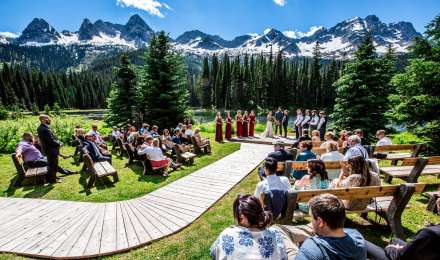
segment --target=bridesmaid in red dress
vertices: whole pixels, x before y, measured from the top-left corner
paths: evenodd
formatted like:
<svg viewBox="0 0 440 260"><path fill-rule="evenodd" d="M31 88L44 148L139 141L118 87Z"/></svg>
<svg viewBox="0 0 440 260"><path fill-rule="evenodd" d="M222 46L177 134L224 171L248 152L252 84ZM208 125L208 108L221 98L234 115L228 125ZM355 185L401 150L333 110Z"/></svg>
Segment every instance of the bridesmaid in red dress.
<svg viewBox="0 0 440 260"><path fill-rule="evenodd" d="M243 121L243 137L248 137L248 128L249 116L247 111L244 112Z"/></svg>
<svg viewBox="0 0 440 260"><path fill-rule="evenodd" d="M237 114L235 118L236 122L236 134L238 138L241 138L242 137L242 133L243 127L242 129L243 124L242 119L242 115L241 111L237 111Z"/></svg>
<svg viewBox="0 0 440 260"><path fill-rule="evenodd" d="M222 128L223 120L220 112L217 112L216 121L216 130L215 141L220 142L224 141L223 140Z"/></svg>
<svg viewBox="0 0 440 260"><path fill-rule="evenodd" d="M226 125L225 138L226 140L230 140L232 137L232 121L229 110L227 113L226 111Z"/></svg>
<svg viewBox="0 0 440 260"><path fill-rule="evenodd" d="M249 117L249 137L254 137L254 132L256 121L256 117L254 111L252 110Z"/></svg>

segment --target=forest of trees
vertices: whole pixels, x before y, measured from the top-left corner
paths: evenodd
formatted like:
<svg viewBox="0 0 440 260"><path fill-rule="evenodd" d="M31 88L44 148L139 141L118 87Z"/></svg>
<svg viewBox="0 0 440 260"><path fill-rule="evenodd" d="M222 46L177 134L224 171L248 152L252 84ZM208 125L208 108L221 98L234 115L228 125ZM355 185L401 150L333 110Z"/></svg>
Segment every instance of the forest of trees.
<svg viewBox="0 0 440 260"><path fill-rule="evenodd" d="M11 66L6 63L0 64L0 100L2 105L9 108L14 107L27 110L42 110L46 104L53 108L55 103L64 108L79 108L83 109L92 108L100 108L105 107L105 101L108 95L111 83L111 79L102 76L102 75L87 71L81 72L74 72L70 71L65 73L59 72L45 72L35 69L30 69L24 66Z"/></svg>
<svg viewBox="0 0 440 260"><path fill-rule="evenodd" d="M219 56L204 57L201 74L194 84L190 85L191 105L196 106L200 105L205 108L247 109L266 108L272 108L276 106L293 107L333 108L335 91L332 85L339 77L343 62L334 60L324 62L321 57L320 47L318 41L315 46L312 58L291 59L284 57L282 52L275 54L271 53L268 57L262 54L258 55L247 55L231 57L226 54Z"/></svg>

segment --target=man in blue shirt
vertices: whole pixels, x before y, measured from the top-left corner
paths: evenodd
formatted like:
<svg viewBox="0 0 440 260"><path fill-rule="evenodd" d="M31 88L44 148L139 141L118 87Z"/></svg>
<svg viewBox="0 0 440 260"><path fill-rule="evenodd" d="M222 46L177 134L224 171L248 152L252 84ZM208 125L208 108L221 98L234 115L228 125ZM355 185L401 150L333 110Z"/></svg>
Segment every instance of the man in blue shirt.
<svg viewBox="0 0 440 260"><path fill-rule="evenodd" d="M366 259L366 250L365 241L362 235L356 229L343 229L346 216L345 209L343 202L333 194L323 194L312 198L309 202L312 228L316 235L312 237L307 238L301 246L295 259L300 260L313 259L318 260L323 259L357 259L361 260Z"/></svg>

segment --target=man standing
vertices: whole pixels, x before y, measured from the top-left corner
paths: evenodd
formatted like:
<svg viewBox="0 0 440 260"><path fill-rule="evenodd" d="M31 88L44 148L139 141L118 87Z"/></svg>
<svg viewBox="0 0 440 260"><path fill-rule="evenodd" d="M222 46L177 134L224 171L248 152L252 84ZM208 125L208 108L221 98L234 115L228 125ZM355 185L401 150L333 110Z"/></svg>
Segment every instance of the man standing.
<svg viewBox="0 0 440 260"><path fill-rule="evenodd" d="M284 135L285 139L287 137L287 133L288 121L289 120L288 115L288 110L286 110L288 109L284 110L284 114L282 120L282 126L284 130ZM281 131L280 134L281 135L282 135Z"/></svg>
<svg viewBox="0 0 440 260"><path fill-rule="evenodd" d="M280 106L279 108L278 106L278 109L276 113L275 114L275 125L276 123L275 130L275 134L276 136L278 132L278 128L280 132L280 135L282 135L282 129L281 122L283 118L283 113Z"/></svg>
<svg viewBox="0 0 440 260"><path fill-rule="evenodd" d="M318 111L314 110L313 109L310 121L310 132L312 132L312 131L317 129L319 121L319 115L318 117L317 112Z"/></svg>
<svg viewBox="0 0 440 260"><path fill-rule="evenodd" d="M48 172L46 176L48 183L55 183L60 182L56 177L56 173L58 170L58 164L59 148L63 145L57 138L50 128L51 118L47 115L40 115L39 118L41 124L40 125L37 130L38 136L40 141L43 154L47 157L47 164Z"/></svg>
<svg viewBox="0 0 440 260"><path fill-rule="evenodd" d="M303 114L301 109L297 109L297 113L295 123L295 132L296 138L297 140L300 136L300 135L302 132L301 124L304 118Z"/></svg>
<svg viewBox="0 0 440 260"><path fill-rule="evenodd" d="M320 114L319 124L318 122L317 130L319 131L321 140L324 140L326 130L327 120L327 119L326 115L324 111L320 111L319 116Z"/></svg>

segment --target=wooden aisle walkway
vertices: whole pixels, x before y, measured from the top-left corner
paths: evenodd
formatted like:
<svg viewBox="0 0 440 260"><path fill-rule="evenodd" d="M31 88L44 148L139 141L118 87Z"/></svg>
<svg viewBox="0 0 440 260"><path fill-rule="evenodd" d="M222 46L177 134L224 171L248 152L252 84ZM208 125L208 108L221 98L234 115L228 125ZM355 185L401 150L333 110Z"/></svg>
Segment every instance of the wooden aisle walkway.
<svg viewBox="0 0 440 260"><path fill-rule="evenodd" d="M210 165L142 197L125 201L105 203L96 203L35 199L9 198L0 198L0 252L7 252L32 257L55 258L59 259L86 258L117 253L141 246L163 237L177 232L186 227L199 217L253 170L273 148L266 145L242 144L241 149Z"/></svg>

